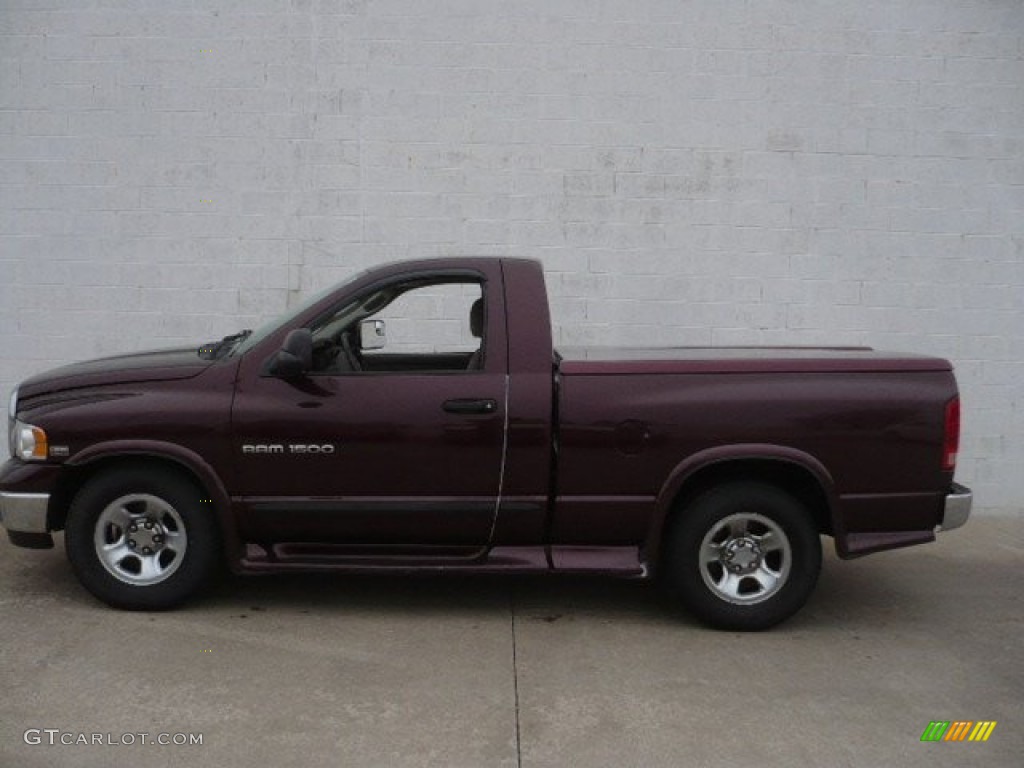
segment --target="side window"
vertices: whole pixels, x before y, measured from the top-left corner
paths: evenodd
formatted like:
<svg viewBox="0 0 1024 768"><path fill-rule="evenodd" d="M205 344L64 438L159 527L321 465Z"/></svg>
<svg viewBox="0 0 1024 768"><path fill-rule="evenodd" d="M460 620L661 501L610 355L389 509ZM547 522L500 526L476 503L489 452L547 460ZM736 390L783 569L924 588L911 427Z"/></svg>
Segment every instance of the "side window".
<svg viewBox="0 0 1024 768"><path fill-rule="evenodd" d="M485 319L483 286L477 281L421 281L392 285L343 307L313 328L314 346L314 371L325 374L391 372L462 372L482 369L485 350Z"/></svg>
<svg viewBox="0 0 1024 768"><path fill-rule="evenodd" d="M385 348L378 350L365 350L364 355L382 356L402 354L419 355L472 354L481 347L481 339L472 335L471 316L473 305L482 298L481 286L477 284L444 283L406 291L385 308L367 319L384 321L387 336Z"/></svg>

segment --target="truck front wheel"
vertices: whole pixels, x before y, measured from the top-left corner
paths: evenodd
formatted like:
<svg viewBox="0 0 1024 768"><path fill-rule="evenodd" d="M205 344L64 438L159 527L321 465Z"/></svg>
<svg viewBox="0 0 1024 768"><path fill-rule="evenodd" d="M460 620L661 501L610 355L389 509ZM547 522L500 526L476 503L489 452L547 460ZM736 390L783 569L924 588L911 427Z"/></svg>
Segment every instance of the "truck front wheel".
<svg viewBox="0 0 1024 768"><path fill-rule="evenodd" d="M213 575L218 555L218 530L211 511L201 509L201 494L195 485L173 472L145 467L119 469L98 475L83 486L72 502L65 529L65 548L73 569L82 584L96 597L114 607L132 610L161 610L179 605Z"/></svg>
<svg viewBox="0 0 1024 768"><path fill-rule="evenodd" d="M816 584L821 565L821 544L809 511L799 501L775 486L753 482L736 482L707 490L678 512L668 535L666 573L669 585L690 612L705 623L720 629L752 631L766 629L788 618L804 605Z"/></svg>

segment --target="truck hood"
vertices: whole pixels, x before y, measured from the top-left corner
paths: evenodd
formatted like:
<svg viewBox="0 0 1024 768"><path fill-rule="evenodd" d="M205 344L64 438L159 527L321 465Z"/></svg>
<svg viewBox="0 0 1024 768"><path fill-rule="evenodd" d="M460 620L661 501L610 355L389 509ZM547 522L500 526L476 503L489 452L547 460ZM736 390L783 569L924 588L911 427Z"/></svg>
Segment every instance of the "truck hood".
<svg viewBox="0 0 1024 768"><path fill-rule="evenodd" d="M198 357L195 347L188 347L153 351L109 357L66 365L34 376L22 382L19 387L19 398L33 397L78 388L149 381L165 381L192 378L210 366L212 362Z"/></svg>
<svg viewBox="0 0 1024 768"><path fill-rule="evenodd" d="M909 354L880 352L866 347L736 347L694 348L577 348L559 349L560 371L564 374L596 375L702 373L816 373L910 371L952 371L951 362L941 358Z"/></svg>

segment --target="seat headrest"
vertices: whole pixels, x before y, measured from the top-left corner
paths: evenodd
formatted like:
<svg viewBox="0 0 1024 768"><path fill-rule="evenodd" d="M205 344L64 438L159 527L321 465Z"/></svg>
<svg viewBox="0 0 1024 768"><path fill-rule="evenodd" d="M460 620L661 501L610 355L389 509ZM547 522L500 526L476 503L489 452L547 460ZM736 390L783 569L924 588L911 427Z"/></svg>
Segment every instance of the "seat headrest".
<svg viewBox="0 0 1024 768"><path fill-rule="evenodd" d="M482 338L484 329L484 300L481 298L475 301L470 310L470 330L472 335L477 338Z"/></svg>

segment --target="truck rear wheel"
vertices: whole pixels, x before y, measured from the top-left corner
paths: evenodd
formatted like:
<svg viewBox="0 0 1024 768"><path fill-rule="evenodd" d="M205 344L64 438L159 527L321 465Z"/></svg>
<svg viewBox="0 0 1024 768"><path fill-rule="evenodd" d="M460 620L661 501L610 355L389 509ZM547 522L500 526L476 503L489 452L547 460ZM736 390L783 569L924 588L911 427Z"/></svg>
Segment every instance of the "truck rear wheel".
<svg viewBox="0 0 1024 768"><path fill-rule="evenodd" d="M94 596L114 607L132 610L157 610L171 608L183 602L213 575L219 553L219 532L211 511L201 509L201 493L195 485L174 472L150 468L122 468L98 475L83 486L72 502L65 529L65 550L78 579Z"/></svg>
<svg viewBox="0 0 1024 768"><path fill-rule="evenodd" d="M667 538L667 578L671 589L691 613L707 624L722 629L750 631L766 629L790 617L805 604L816 584L821 565L821 542L809 510L796 499L773 485L754 482L736 482L710 489L679 511Z"/></svg>

